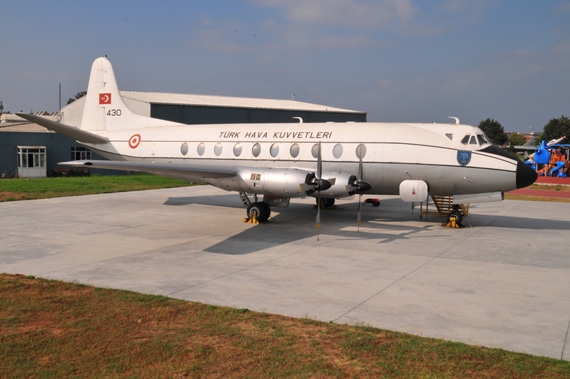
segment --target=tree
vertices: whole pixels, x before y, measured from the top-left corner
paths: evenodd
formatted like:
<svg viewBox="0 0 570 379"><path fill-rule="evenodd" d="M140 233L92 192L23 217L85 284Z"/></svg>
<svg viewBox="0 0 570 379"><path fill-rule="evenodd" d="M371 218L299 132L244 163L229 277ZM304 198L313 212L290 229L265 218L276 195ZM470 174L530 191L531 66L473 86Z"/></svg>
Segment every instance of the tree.
<svg viewBox="0 0 570 379"><path fill-rule="evenodd" d="M73 102L78 99L79 99L87 94L86 90L81 92L78 92L75 96L75 98L69 98L67 102L67 105L71 104Z"/></svg>
<svg viewBox="0 0 570 379"><path fill-rule="evenodd" d="M541 137L547 142L553 139L557 139L563 136L567 136L566 140L562 141L562 143L566 143L570 137L570 118L563 115L559 118L554 118L549 121L544 127L543 133Z"/></svg>
<svg viewBox="0 0 570 379"><path fill-rule="evenodd" d="M504 144L509 140L505 133L503 126L497 121L491 118L491 119L487 118L486 120L481 121L478 126L489 138L493 144L498 145L502 145Z"/></svg>
<svg viewBox="0 0 570 379"><path fill-rule="evenodd" d="M526 143L526 139L524 135L520 133L516 132L512 132L514 133L510 133L508 139L511 145L516 146L524 145Z"/></svg>

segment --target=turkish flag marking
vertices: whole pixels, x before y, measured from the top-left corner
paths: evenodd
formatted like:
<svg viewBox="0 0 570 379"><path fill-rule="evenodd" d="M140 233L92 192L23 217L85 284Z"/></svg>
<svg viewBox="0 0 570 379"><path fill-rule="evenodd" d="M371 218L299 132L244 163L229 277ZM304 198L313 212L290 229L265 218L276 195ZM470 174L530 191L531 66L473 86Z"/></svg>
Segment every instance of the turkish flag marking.
<svg viewBox="0 0 570 379"><path fill-rule="evenodd" d="M99 104L111 104L111 93L101 93L99 96Z"/></svg>

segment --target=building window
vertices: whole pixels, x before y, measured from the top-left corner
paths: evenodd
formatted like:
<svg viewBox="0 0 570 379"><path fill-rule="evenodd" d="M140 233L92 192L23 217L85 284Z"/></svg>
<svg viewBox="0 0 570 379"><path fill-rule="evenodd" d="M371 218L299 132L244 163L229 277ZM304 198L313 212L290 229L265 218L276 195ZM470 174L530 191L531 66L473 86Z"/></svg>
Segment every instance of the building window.
<svg viewBox="0 0 570 379"><path fill-rule="evenodd" d="M42 168L46 166L46 148L27 148L23 147L18 149L18 167L27 168Z"/></svg>
<svg viewBox="0 0 570 379"><path fill-rule="evenodd" d="M83 160L90 160L91 158L91 151L84 147L71 147L71 159L72 161Z"/></svg>

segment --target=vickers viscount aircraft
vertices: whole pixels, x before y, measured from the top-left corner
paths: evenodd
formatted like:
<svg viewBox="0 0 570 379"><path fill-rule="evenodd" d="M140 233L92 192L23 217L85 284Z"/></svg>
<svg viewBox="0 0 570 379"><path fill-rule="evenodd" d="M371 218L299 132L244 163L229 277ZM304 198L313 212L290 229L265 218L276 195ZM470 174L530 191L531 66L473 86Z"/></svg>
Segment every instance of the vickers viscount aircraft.
<svg viewBox="0 0 570 379"><path fill-rule="evenodd" d="M81 126L77 128L28 114L18 114L22 117L75 140L110 161L90 160L66 162L62 165L147 172L208 184L229 191L239 192L247 210L247 217L263 222L269 218L272 207L288 207L291 198L314 197L332 205L335 200L357 195L398 195L406 202L426 202L428 195L453 196L454 203L475 203L479 201L502 200L504 192L527 186L535 182L537 173L515 157L494 146L480 129L469 125L453 124L387 123L306 123L188 125L133 114L122 100L111 63L105 56L93 62ZM317 207L317 227L320 221L320 207ZM360 207L357 220L360 224ZM253 194L254 203L248 199Z"/></svg>

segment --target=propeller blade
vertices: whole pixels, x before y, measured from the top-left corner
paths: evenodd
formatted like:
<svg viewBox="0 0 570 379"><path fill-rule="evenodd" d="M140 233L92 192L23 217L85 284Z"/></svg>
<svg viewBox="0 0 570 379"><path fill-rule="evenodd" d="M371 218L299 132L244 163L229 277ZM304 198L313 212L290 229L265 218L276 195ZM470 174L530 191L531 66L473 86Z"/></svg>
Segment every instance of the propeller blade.
<svg viewBox="0 0 570 379"><path fill-rule="evenodd" d="M360 148L359 161L359 175L358 180L361 181L363 180L363 169L362 152L362 147Z"/></svg>
<svg viewBox="0 0 570 379"><path fill-rule="evenodd" d="M316 223L316 227L317 229L320 228L321 223L320 216L320 210L321 206L320 201L320 191L318 191L317 194L317 210Z"/></svg>
<svg viewBox="0 0 570 379"><path fill-rule="evenodd" d="M363 174L362 147L360 148L359 161L359 175L358 179L359 189L361 190L363 186ZM361 218L362 194L359 194L358 210L357 215L357 230L359 233L359 229L361 225Z"/></svg>
<svg viewBox="0 0 570 379"><path fill-rule="evenodd" d="M318 190L317 193L317 206L316 227L318 232L321 225L320 215L320 211L321 206L320 201L320 191L324 185L329 184L328 189L331 186L329 182L322 180L322 162L321 147L321 143L319 140L318 147L317 168L316 181ZM319 242L319 231L317 234L317 239Z"/></svg>
<svg viewBox="0 0 570 379"><path fill-rule="evenodd" d="M317 173L316 178L318 179L322 179L322 164L321 147L321 143L319 140L318 147L317 168Z"/></svg>
<svg viewBox="0 0 570 379"><path fill-rule="evenodd" d="M358 208L357 219L357 224L358 230L359 232L359 228L361 225L361 213L362 199L361 201L362 196L360 193L359 196Z"/></svg>

